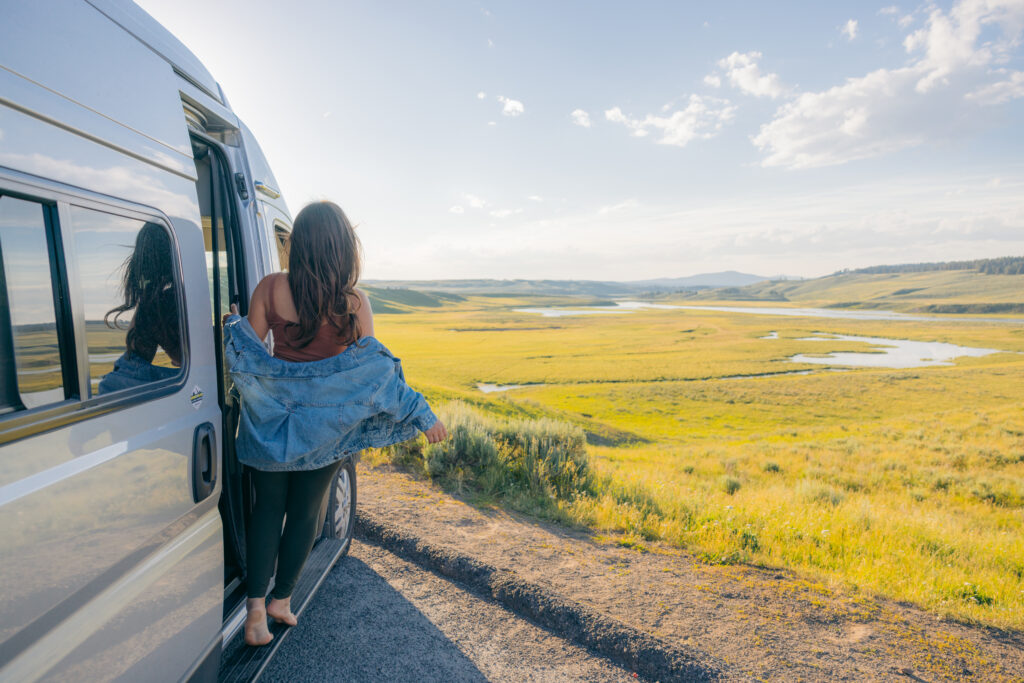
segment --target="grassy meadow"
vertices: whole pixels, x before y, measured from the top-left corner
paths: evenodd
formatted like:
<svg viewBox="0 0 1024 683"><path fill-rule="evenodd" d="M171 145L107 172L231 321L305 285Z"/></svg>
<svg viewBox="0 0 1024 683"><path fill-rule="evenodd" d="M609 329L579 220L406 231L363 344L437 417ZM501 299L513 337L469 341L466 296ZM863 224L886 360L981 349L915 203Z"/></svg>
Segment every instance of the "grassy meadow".
<svg viewBox="0 0 1024 683"><path fill-rule="evenodd" d="M393 312L376 314L377 335L402 359L409 382L428 396L454 426L463 425L462 456L504 463L503 467L458 465L459 453L417 446L370 457L395 459L487 500L609 534L640 549L654 539L678 546L709 562L779 566L920 605L948 617L999 627L1024 629L1024 326L978 322L871 321L767 316L695 310L639 310L632 313L549 318L513 310L520 307L557 306L580 308L586 300L552 297L450 296L427 307L386 290ZM870 350L863 342L799 340L817 332L956 343L1004 351L980 358L959 358L952 366L903 369L860 368L836 373L824 366L787 361L791 355ZM570 467L571 486L531 483L529 470ZM482 394L476 383L532 385L500 393ZM533 446L513 444L507 434L519 430ZM494 437L482 447L468 435L482 431ZM810 369L811 375L777 374Z"/></svg>

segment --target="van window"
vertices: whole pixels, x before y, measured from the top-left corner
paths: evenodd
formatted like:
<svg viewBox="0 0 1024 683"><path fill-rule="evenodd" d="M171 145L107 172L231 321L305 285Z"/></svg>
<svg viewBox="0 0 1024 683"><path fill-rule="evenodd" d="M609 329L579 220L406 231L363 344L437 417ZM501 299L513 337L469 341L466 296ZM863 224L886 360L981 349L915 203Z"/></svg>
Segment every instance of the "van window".
<svg viewBox="0 0 1024 683"><path fill-rule="evenodd" d="M90 395L99 395L177 376L182 370L182 341L178 294L175 274L174 244L168 230L160 224L80 207L71 206L70 214L74 235L74 252L84 309L86 340L88 347Z"/></svg>
<svg viewBox="0 0 1024 683"><path fill-rule="evenodd" d="M47 220L50 208L41 203L0 195L0 414L61 401L66 399L57 324L56 309L49 254Z"/></svg>
<svg viewBox="0 0 1024 683"><path fill-rule="evenodd" d="M290 230L279 222L275 222L275 236L281 270L287 270L289 265L290 235Z"/></svg>

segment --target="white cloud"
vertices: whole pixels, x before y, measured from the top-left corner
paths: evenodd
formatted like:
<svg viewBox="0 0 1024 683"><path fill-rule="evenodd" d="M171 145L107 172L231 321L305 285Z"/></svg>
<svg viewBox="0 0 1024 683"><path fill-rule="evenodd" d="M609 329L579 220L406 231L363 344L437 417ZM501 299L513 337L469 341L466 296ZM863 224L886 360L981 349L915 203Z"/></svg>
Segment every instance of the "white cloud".
<svg viewBox="0 0 1024 683"><path fill-rule="evenodd" d="M1021 32L1024 27L1024 3L1020 0L962 0L953 6L948 15L936 8L930 12L927 25L907 36L903 43L908 53L923 52L919 65L925 74L916 87L919 92L925 92L939 85L949 85L951 74L967 69L1005 61L1014 47L1018 45ZM1001 26L1004 35L994 40L988 39L978 43L983 30L990 25Z"/></svg>
<svg viewBox="0 0 1024 683"><path fill-rule="evenodd" d="M909 68L892 71L881 69L863 77L850 79L844 84L822 92L805 93L779 109L772 121L761 126L760 131L752 140L766 155L761 165L805 168L836 164L879 155L925 142L927 136L921 123L930 114L919 98L892 97L894 93L911 90L918 74Z"/></svg>
<svg viewBox="0 0 1024 683"><path fill-rule="evenodd" d="M570 115L574 124L587 128L591 127L592 123L589 114L585 111L581 109L575 109Z"/></svg>
<svg viewBox="0 0 1024 683"><path fill-rule="evenodd" d="M489 48L493 48L495 45L494 41L492 39L488 39L487 42L487 44Z"/></svg>
<svg viewBox="0 0 1024 683"><path fill-rule="evenodd" d="M518 208L520 209L499 209L490 211L489 214L494 217L499 218L505 218L517 214L522 213L524 209Z"/></svg>
<svg viewBox="0 0 1024 683"><path fill-rule="evenodd" d="M463 214L466 210L460 205L455 205L449 208L449 212L455 214Z"/></svg>
<svg viewBox="0 0 1024 683"><path fill-rule="evenodd" d="M840 28L840 33L845 36L851 41L856 38L858 31L858 21L854 19L850 19Z"/></svg>
<svg viewBox="0 0 1024 683"><path fill-rule="evenodd" d="M657 143L682 147L697 138L705 139L713 137L732 119L736 109L727 100L694 94L690 96L686 107L670 113L666 116L647 115L642 119L632 118L624 114L618 106L605 111L605 118L610 122L622 124L631 130L633 137L645 137L652 132L661 133Z"/></svg>
<svg viewBox="0 0 1024 683"><path fill-rule="evenodd" d="M603 216L609 214L639 207L639 203L634 199L629 199L613 205L608 205L602 206L597 209L597 214Z"/></svg>
<svg viewBox="0 0 1024 683"><path fill-rule="evenodd" d="M899 16L901 11L899 7L895 5L884 7L878 11L878 15L888 16L892 17L898 24L900 28L906 28L915 21L913 12Z"/></svg>
<svg viewBox="0 0 1024 683"><path fill-rule="evenodd" d="M449 220L438 227L431 240L381 241L380 248L367 247L374 277L436 278L441 271L446 277L567 278L626 280L733 269L764 274L820 275L843 268L907 262L979 258L1024 252L1024 236L1019 227L1024 219L1024 175L1010 170L996 187L990 174L966 175L959 169L946 174L905 180L886 178L860 185L845 183L836 189L787 195L770 188L756 189L735 198L711 200L688 198L670 206L630 201L529 220L493 219L494 227L485 231L459 227L464 221ZM629 240L622 240L623 225L629 225Z"/></svg>
<svg viewBox="0 0 1024 683"><path fill-rule="evenodd" d="M496 99L503 104L502 114L506 116L515 117L523 114L525 110L522 102L514 99L499 95Z"/></svg>
<svg viewBox="0 0 1024 683"><path fill-rule="evenodd" d="M966 99L976 101L980 104L987 105L1001 104L1016 98L1024 97L1024 72L1018 71L1007 72L1001 69L998 73L1004 74L1008 77L1004 80L982 86L966 95Z"/></svg>
<svg viewBox="0 0 1024 683"><path fill-rule="evenodd" d="M476 95L476 99L482 100L486 98L486 93L483 91L479 91Z"/></svg>
<svg viewBox="0 0 1024 683"><path fill-rule="evenodd" d="M487 204L486 200L474 195L470 194L465 194L464 197L465 203L472 208L484 208Z"/></svg>
<svg viewBox="0 0 1024 683"><path fill-rule="evenodd" d="M542 202L544 201L542 197L537 195L531 195L526 198L530 200L531 201L538 202Z"/></svg>
<svg viewBox="0 0 1024 683"><path fill-rule="evenodd" d="M1024 3L1019 0L959 0L948 13L933 8L925 27L909 34L903 44L910 55L919 55L906 66L894 69L880 69L820 92L804 93L778 109L772 121L762 125L753 142L765 154L761 165L803 168L831 165L876 156L937 139L955 137L971 119L970 108L979 104L997 104L1018 96L1024 86L1015 74L990 68L1008 57L1024 29ZM983 29L1000 27L1001 31L986 31L985 40L979 42Z"/></svg>
<svg viewBox="0 0 1024 683"><path fill-rule="evenodd" d="M785 92L777 73L762 73L757 62L762 56L761 52L753 51L746 53L734 52L718 62L719 68L723 69L730 84L744 93L760 97L764 95L775 99Z"/></svg>
<svg viewBox="0 0 1024 683"><path fill-rule="evenodd" d="M497 126L496 121L488 121L487 124L489 126Z"/></svg>
<svg viewBox="0 0 1024 683"><path fill-rule="evenodd" d="M704 83L712 87L717 88L721 87L721 79L718 75L714 74L710 74L705 76L703 80Z"/></svg>

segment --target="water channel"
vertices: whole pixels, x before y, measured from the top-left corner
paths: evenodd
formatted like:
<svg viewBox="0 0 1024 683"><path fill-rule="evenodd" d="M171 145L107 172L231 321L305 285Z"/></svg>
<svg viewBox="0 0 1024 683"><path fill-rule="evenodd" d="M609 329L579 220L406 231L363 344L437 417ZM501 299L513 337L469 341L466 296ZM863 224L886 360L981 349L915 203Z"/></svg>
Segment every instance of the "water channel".
<svg viewBox="0 0 1024 683"><path fill-rule="evenodd" d="M848 341L869 344L871 349L863 352L843 351L819 355L797 354L788 358L790 362L849 367L905 368L953 365L953 359L960 357L980 357L1001 352L995 349L969 347L948 343L822 333L811 337L800 338L799 341ZM601 314L619 314L645 309L667 309L708 310L743 314L865 320L969 322L988 322L1024 324L1024 319L988 318L946 318L905 314L891 311L806 308L671 305L632 301L622 301L613 305L589 307L585 309L525 308L515 310L550 317ZM759 339L776 341L780 337L777 332L772 332ZM505 388L485 389L481 386L481 391L503 391ZM509 388L519 388L518 385L505 385Z"/></svg>

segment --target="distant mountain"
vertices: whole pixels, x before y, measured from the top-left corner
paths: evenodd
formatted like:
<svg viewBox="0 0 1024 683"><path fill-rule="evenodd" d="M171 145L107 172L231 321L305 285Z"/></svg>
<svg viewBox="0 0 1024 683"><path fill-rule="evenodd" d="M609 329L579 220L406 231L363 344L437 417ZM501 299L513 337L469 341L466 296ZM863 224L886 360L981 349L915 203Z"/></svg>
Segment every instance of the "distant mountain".
<svg viewBox="0 0 1024 683"><path fill-rule="evenodd" d="M629 281L624 284L644 289L684 289L702 287L741 287L768 280L767 277L732 271L709 273L677 278L663 278L647 280Z"/></svg>

